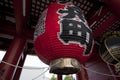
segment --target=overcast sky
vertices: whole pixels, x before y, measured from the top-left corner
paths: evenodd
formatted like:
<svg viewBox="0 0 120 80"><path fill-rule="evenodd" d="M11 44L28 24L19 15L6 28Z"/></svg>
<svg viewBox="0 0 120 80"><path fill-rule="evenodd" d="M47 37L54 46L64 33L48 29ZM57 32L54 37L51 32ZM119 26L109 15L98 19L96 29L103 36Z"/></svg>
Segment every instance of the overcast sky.
<svg viewBox="0 0 120 80"><path fill-rule="evenodd" d="M45 67L47 68L43 69L23 69L19 80L50 80L50 78L53 77L51 76L55 74L50 74L48 69L47 67L49 67L49 66L43 63L37 56L33 55L27 55L24 65L24 67L40 68ZM5 54L5 51L0 51L0 59L1 61L4 56ZM42 75L41 74L42 73L45 71L46 71L46 70L48 71L46 72ZM74 77L76 76L74 75L73 75ZM63 77L64 79L64 74ZM42 76L38 76L40 75Z"/></svg>
<svg viewBox="0 0 120 80"><path fill-rule="evenodd" d="M48 80L48 78L51 78L53 74L50 74L49 71L45 72L44 74L37 78L36 77L40 75L40 74L46 70L48 69L46 68L44 69L31 69L33 70L29 69L24 69L21 74L20 80ZM41 61L40 60L37 56L29 55L27 55L24 65L24 66L31 67L41 68L42 67L49 67L49 66L45 64ZM5 53L6 52L1 51L0 52L0 59L1 61L3 57Z"/></svg>
<svg viewBox="0 0 120 80"><path fill-rule="evenodd" d="M53 74L50 74L48 69L49 68L44 68L46 69L36 69L32 70L28 69L24 69L22 72L20 80L26 80L24 79L29 80L33 80L31 79L38 80L47 80L46 77L50 78L52 75ZM40 61L40 59L36 56L31 55L27 55L24 66L29 66L38 68L45 67L49 67L49 66ZM42 72L46 71L47 69L48 71L46 72L41 76L37 78L37 76L39 76Z"/></svg>

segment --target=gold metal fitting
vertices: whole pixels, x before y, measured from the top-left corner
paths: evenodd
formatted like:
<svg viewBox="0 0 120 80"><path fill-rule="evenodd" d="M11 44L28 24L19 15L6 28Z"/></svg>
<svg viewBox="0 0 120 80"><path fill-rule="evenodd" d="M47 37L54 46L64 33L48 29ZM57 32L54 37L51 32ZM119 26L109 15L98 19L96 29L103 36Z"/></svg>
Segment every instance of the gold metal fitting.
<svg viewBox="0 0 120 80"><path fill-rule="evenodd" d="M76 59L72 58L58 58L60 59L56 59L50 62L50 73L59 74L63 74L67 75L68 74L72 74L77 73L80 69L81 65L80 67L80 64Z"/></svg>

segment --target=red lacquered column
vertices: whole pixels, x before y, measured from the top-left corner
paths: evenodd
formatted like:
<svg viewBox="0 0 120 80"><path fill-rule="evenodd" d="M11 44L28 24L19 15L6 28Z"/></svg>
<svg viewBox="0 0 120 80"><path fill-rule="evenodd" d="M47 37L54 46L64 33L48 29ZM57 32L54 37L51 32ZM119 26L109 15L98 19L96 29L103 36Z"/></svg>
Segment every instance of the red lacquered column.
<svg viewBox="0 0 120 80"><path fill-rule="evenodd" d="M26 40L27 39L23 38L15 37L12 42L8 49L4 58L3 57L3 61L8 62L8 63L16 65L21 54L23 50ZM14 69L16 68L3 63L1 63L0 66L0 80L11 80L11 78L13 77Z"/></svg>
<svg viewBox="0 0 120 80"><path fill-rule="evenodd" d="M57 75L57 80L62 80L62 75Z"/></svg>
<svg viewBox="0 0 120 80"><path fill-rule="evenodd" d="M23 52L23 53L19 62L18 66L23 67L24 63L26 58L27 52ZM22 68L17 68L17 69L13 78L13 80L15 80L19 79L22 71Z"/></svg>
<svg viewBox="0 0 120 80"><path fill-rule="evenodd" d="M86 69L85 70L82 66L81 69L77 74L76 77L77 75L77 80L89 80L88 77L88 75ZM84 64L83 66L85 66Z"/></svg>

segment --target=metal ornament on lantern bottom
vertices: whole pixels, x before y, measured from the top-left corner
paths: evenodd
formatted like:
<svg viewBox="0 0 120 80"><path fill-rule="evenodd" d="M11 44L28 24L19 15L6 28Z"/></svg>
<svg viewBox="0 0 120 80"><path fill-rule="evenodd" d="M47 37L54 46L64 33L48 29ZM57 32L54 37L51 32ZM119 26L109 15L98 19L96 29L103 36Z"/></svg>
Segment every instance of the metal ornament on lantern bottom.
<svg viewBox="0 0 120 80"><path fill-rule="evenodd" d="M100 55L103 60L107 63L115 66L116 72L120 72L120 32L118 31L113 31L115 32L110 32L105 34L102 39L101 42L105 42L101 45L100 50Z"/></svg>
<svg viewBox="0 0 120 80"><path fill-rule="evenodd" d="M80 69L80 64L76 59L72 58L58 58L60 59L56 59L52 61L51 60L50 67L50 73L61 74L70 74L77 73Z"/></svg>

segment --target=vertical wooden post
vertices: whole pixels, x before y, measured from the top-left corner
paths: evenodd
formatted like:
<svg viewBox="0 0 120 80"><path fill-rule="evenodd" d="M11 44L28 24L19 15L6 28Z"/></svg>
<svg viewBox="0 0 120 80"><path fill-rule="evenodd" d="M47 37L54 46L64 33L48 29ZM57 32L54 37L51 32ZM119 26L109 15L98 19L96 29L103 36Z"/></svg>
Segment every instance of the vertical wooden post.
<svg viewBox="0 0 120 80"><path fill-rule="evenodd" d="M19 62L18 66L24 67L23 66L27 55L27 51L25 51L22 53L23 57L21 56L20 62ZM14 76L13 80L15 80L19 79L22 71L22 68L17 68L17 69Z"/></svg>
<svg viewBox="0 0 120 80"><path fill-rule="evenodd" d="M23 50L26 40L25 38L21 38L17 36L17 37L14 38L6 53L5 57L3 58L3 62L4 61L11 64L16 65L21 54ZM13 76L14 71L15 67L9 65L4 63L1 63L0 66L0 80L11 80L11 79Z"/></svg>
<svg viewBox="0 0 120 80"><path fill-rule="evenodd" d="M62 75L57 75L57 80L62 80Z"/></svg>
<svg viewBox="0 0 120 80"><path fill-rule="evenodd" d="M78 74L77 72L77 80L89 80L88 77L88 75L86 69L85 70L82 66L81 69L79 72ZM83 66L85 66L84 64Z"/></svg>

